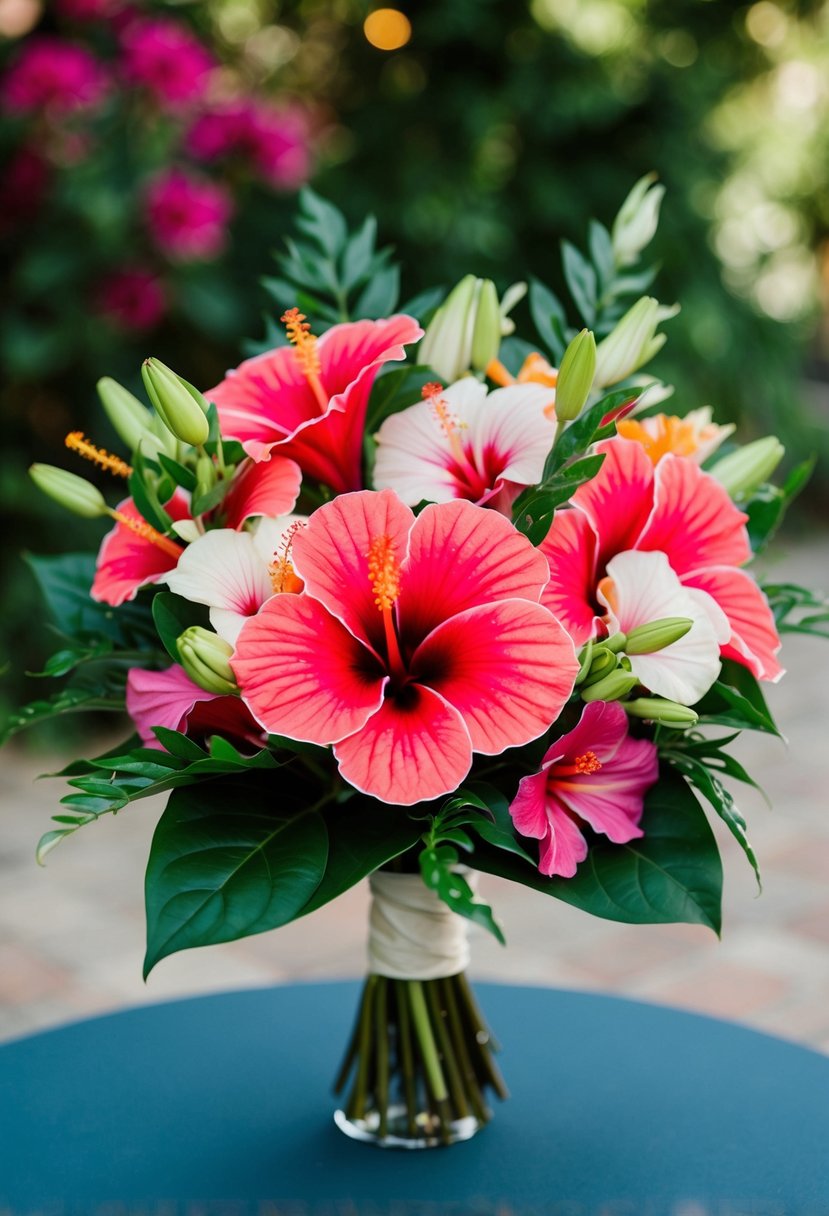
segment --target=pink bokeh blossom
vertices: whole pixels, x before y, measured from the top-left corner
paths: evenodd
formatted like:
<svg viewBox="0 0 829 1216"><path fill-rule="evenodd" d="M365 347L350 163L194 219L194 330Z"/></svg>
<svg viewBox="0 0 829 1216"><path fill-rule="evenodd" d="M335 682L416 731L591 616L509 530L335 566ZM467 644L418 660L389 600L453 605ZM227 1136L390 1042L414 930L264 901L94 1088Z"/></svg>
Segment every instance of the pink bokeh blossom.
<svg viewBox="0 0 829 1216"><path fill-rule="evenodd" d="M33 148L22 147L14 153L0 174L0 233L34 218L45 196L50 181L50 165Z"/></svg>
<svg viewBox="0 0 829 1216"><path fill-rule="evenodd" d="M182 262L213 260L222 253L227 243L227 225L233 213L233 199L226 188L201 176L180 168L173 168L157 174L148 185L145 198L145 217L153 239L158 248L173 261Z"/></svg>
<svg viewBox="0 0 829 1216"><path fill-rule="evenodd" d="M88 49L56 37L40 36L27 41L8 70L0 88L0 100L7 111L20 114L45 111L54 117L97 108L107 94L108 78L105 69Z"/></svg>
<svg viewBox="0 0 829 1216"><path fill-rule="evenodd" d="M80 22L104 20L116 14L123 6L123 0L55 0L55 9L60 16L68 20Z"/></svg>
<svg viewBox="0 0 829 1216"><path fill-rule="evenodd" d="M148 90L163 108L177 110L196 102L204 96L209 85L210 74L217 64L214 57L186 26L167 18L148 18L129 22L121 35L124 74L129 81Z"/></svg>
<svg viewBox="0 0 829 1216"><path fill-rule="evenodd" d="M578 864L587 857L587 844L580 827L583 821L615 843L625 843L644 834L639 826L645 793L658 778L657 748L649 740L629 738L626 712L617 702L593 702L586 706L576 727L554 742L544 756L539 772L523 778L509 810L518 831L524 836L540 840L539 871L548 876L574 877Z"/></svg>
<svg viewBox="0 0 829 1216"><path fill-rule="evenodd" d="M145 332L155 328L165 313L166 297L164 286L158 275L144 268L127 266L115 270L100 282L97 292L97 308L116 328L129 332Z"/></svg>
<svg viewBox="0 0 829 1216"><path fill-rule="evenodd" d="M192 156L207 163L232 155L247 163L252 172L274 187L282 189L296 189L308 179L311 167L308 125L304 112L296 106L280 106L254 99L237 99L209 108L195 119L187 135L185 146Z"/></svg>

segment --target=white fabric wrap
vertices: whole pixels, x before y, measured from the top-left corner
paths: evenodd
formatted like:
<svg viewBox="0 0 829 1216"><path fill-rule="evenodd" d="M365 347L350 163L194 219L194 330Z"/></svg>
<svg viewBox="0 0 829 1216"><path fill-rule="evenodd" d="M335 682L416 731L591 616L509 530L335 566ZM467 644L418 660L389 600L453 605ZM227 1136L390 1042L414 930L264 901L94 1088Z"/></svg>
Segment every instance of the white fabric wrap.
<svg viewBox="0 0 829 1216"><path fill-rule="evenodd" d="M368 949L369 971L389 978L426 980L451 976L466 969L470 960L466 919L451 911L435 892L425 886L420 875L380 871L371 875L369 881L373 899L370 912ZM459 867L459 871L474 890L478 874Z"/></svg>

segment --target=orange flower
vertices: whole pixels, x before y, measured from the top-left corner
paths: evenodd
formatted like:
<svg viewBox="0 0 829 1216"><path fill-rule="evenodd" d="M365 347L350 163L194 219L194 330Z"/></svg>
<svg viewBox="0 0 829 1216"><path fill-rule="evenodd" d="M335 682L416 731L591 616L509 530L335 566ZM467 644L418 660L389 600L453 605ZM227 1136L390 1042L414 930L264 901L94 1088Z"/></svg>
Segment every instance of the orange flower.
<svg viewBox="0 0 829 1216"><path fill-rule="evenodd" d="M720 426L711 421L712 412L709 406L688 413L684 418L663 414L659 414L640 420L627 418L617 421L617 432L623 438L633 440L641 444L654 466L668 453L692 458L698 465L710 456L734 429L734 425Z"/></svg>

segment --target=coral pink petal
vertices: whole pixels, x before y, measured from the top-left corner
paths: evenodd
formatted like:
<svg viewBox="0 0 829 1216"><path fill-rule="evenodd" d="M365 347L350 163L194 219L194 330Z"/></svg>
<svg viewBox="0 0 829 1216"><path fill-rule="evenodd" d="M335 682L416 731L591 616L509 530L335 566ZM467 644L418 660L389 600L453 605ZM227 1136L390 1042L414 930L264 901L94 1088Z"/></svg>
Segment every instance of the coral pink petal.
<svg viewBox="0 0 829 1216"><path fill-rule="evenodd" d="M178 564L174 558L149 540L143 538L121 523L116 523L115 527L106 535L99 550L96 572L90 594L93 599L114 606L133 599L142 586L157 582ZM164 507L174 521L191 518L187 498L178 491ZM117 508L122 514L139 521L143 519L131 499L125 499Z"/></svg>
<svg viewBox="0 0 829 1216"><path fill-rule="evenodd" d="M517 794L508 808L516 829L522 836L542 840L548 835L549 823L546 808L546 769L520 779Z"/></svg>
<svg viewBox="0 0 829 1216"><path fill-rule="evenodd" d="M257 463L249 459L241 464L234 475L230 490L226 494L217 512L223 516L224 527L239 529L247 519L256 516L281 516L292 511L299 493L301 482L301 471L296 462L275 455L269 462Z"/></svg>
<svg viewBox="0 0 829 1216"><path fill-rule="evenodd" d="M384 672L361 643L317 601L304 595L277 595L242 627L231 664L244 700L259 723L270 732L325 746L356 732L383 703Z"/></svg>
<svg viewBox="0 0 829 1216"><path fill-rule="evenodd" d="M495 755L510 747L521 745L539 736L555 721L571 692L579 668L572 641L552 615L541 606L525 600L509 600L475 607L455 615L436 628L413 654L410 667L414 679L439 692L462 716L476 752Z"/></svg>
<svg viewBox="0 0 829 1216"><path fill-rule="evenodd" d="M659 550L666 553L674 570L680 575L711 565L737 566L747 561L751 554L748 536L744 525L747 517L735 507L725 489L692 461L669 453L661 459L655 471L655 490L653 510L636 544L628 547L649 551Z"/></svg>
<svg viewBox="0 0 829 1216"><path fill-rule="evenodd" d="M431 689L410 683L399 697L387 697L380 708L357 733L337 744L334 749L343 778L359 790L387 803L411 805L453 792L468 774L472 758L472 745L461 716Z"/></svg>
<svg viewBox="0 0 829 1216"><path fill-rule="evenodd" d="M579 755L592 751L603 765L612 759L628 732L627 714L619 703L596 701L584 706L580 719L576 726L553 743L543 758L542 765L549 765L562 759L571 762Z"/></svg>
<svg viewBox="0 0 829 1216"><path fill-rule="evenodd" d="M404 642L414 646L442 621L477 605L513 598L537 602L549 574L546 558L502 515L459 499L449 503L428 505L420 514L411 531L408 556L402 572L399 609L401 632Z"/></svg>
<svg viewBox="0 0 829 1216"><path fill-rule="evenodd" d="M597 451L604 454L604 460L596 476L575 492L571 502L588 516L599 538L598 562L602 566L613 553L632 548L647 520L653 504L654 469L642 446L638 442L615 438L598 445Z"/></svg>
<svg viewBox="0 0 829 1216"><path fill-rule="evenodd" d="M238 439L255 460L267 459L272 446L287 439L303 422L319 414L319 406L292 347L283 346L251 358L229 372L221 383L204 394L216 404L223 436Z"/></svg>
<svg viewBox="0 0 829 1216"><path fill-rule="evenodd" d="M569 809L615 843L623 843L643 835L638 823L642 814L644 793L656 782L658 775L658 752L650 741L625 738L612 758L598 772L572 775L560 780L555 778L555 766L550 770L551 794Z"/></svg>
<svg viewBox="0 0 829 1216"><path fill-rule="evenodd" d="M128 672L126 692L126 707L145 746L162 749L153 731L154 726L199 735L218 733L259 746L264 743L263 735L238 697L217 695L205 691L190 680L181 667L173 666L163 671L149 671L135 667Z"/></svg>
<svg viewBox="0 0 829 1216"><path fill-rule="evenodd" d="M545 875L569 878L574 877L579 863L585 859L588 851L586 842L577 825L567 813L548 801L547 807L549 833L539 850L539 871Z"/></svg>
<svg viewBox="0 0 829 1216"><path fill-rule="evenodd" d="M383 650L383 617L376 604L367 558L374 540L389 537L392 553L399 564L404 560L414 515L391 490L378 491L365 491L342 495L317 510L302 529L295 534L291 550L291 558L295 571L305 582L306 591L319 601L355 635L375 647Z"/></svg>
<svg viewBox="0 0 829 1216"><path fill-rule="evenodd" d="M548 562L551 577L542 594L541 601L560 621L578 645L596 636L601 626L602 617L597 613L596 597L598 536L587 515L575 510L562 510L555 514L550 531L540 547Z"/></svg>
<svg viewBox="0 0 829 1216"><path fill-rule="evenodd" d="M713 567L705 570L696 570L683 578L683 584L707 592L723 610L732 628L732 636L722 650L723 656L734 659L748 668L760 680L777 682L785 672L777 657L781 644L772 612L761 590L746 572L728 567Z"/></svg>

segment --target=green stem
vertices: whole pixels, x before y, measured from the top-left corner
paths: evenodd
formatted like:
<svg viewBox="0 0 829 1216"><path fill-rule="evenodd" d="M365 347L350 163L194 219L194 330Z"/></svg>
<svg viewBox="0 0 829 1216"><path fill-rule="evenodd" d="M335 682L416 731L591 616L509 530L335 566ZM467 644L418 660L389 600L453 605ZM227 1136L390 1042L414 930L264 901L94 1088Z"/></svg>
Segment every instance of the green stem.
<svg viewBox="0 0 829 1216"><path fill-rule="evenodd" d="M473 1062L479 1067L486 1082L490 1084L500 1098L505 1099L510 1095L492 1056L492 1051L499 1050L499 1046L490 1033L483 1019L464 973L457 976L459 995L473 1033L472 1041L475 1045Z"/></svg>
<svg viewBox="0 0 829 1216"><path fill-rule="evenodd" d="M487 1107L468 1051L455 993L455 976L442 981L444 1001L448 1015L448 1022L453 1047L458 1059L460 1069L465 1079L465 1088L475 1115L483 1124L490 1119L491 1113Z"/></svg>
<svg viewBox="0 0 829 1216"><path fill-rule="evenodd" d="M346 1113L349 1119L362 1119L365 1115L366 1098L368 1085L368 1072L371 1052L372 1011L374 991L377 981L377 976L369 973L365 988L365 1000L361 1018L358 1054L358 1069L353 1090L348 1103Z"/></svg>
<svg viewBox="0 0 829 1216"><path fill-rule="evenodd" d="M360 1033L366 1002L367 985L364 983L361 995L360 1002L350 1038L341 1066L334 1083L333 1092L338 1095L342 1090L350 1073L357 1054Z"/></svg>
<svg viewBox="0 0 829 1216"><path fill-rule="evenodd" d="M448 1097L448 1092L432 1030L421 981L407 980L413 1024L422 1055L427 1078L435 1100L439 1103L445 1103Z"/></svg>
<svg viewBox="0 0 829 1216"><path fill-rule="evenodd" d="M378 1135L382 1140L388 1133L389 1075L388 1040L388 1024L387 991L388 981L386 977L380 976L376 986L376 1016L375 1031L376 1067L375 1102L379 1117Z"/></svg>
<svg viewBox="0 0 829 1216"><path fill-rule="evenodd" d="M429 981L423 987L430 1008L432 1024L435 1030L452 1100L455 1115L460 1118L468 1117L469 1109L464 1091L463 1082L446 1028L438 987L438 981Z"/></svg>
<svg viewBox="0 0 829 1216"><path fill-rule="evenodd" d="M394 980L398 1027L398 1066L402 1070L403 1082L407 1113L408 1134L413 1137L417 1135L416 1113L416 1092L414 1063L411 1038L411 1029L405 981Z"/></svg>

